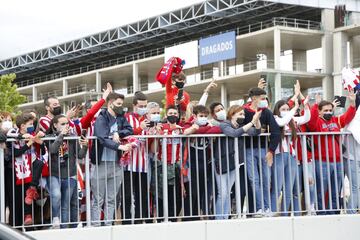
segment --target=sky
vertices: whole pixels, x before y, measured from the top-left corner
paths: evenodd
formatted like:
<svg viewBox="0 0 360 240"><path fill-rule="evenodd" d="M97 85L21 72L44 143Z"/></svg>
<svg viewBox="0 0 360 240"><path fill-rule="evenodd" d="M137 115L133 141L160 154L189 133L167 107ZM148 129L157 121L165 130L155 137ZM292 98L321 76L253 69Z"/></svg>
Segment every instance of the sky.
<svg viewBox="0 0 360 240"><path fill-rule="evenodd" d="M75 39L134 22L191 5L195 3L203 2L200 0L183 0L179 1L161 0L102 0L100 1L90 0L0 0L0 60L5 59Z"/></svg>

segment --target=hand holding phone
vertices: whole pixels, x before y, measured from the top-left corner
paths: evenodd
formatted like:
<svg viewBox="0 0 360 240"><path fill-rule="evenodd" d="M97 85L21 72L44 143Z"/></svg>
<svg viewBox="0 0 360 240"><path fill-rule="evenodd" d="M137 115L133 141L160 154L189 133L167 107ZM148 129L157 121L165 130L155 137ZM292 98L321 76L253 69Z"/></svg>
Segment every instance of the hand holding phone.
<svg viewBox="0 0 360 240"><path fill-rule="evenodd" d="M82 139L86 139L87 134L87 130L85 129L83 129L81 133L81 136L80 136Z"/></svg>
<svg viewBox="0 0 360 240"><path fill-rule="evenodd" d="M346 98L347 100L346 96L335 96L334 98L334 102L335 101L339 103L338 106L339 107L344 108L346 103Z"/></svg>

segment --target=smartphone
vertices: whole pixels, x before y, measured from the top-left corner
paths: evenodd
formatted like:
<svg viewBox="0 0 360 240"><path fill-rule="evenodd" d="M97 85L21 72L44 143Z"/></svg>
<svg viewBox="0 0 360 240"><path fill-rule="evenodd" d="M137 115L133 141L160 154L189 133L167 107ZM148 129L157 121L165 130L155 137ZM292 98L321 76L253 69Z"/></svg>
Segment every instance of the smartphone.
<svg viewBox="0 0 360 240"><path fill-rule="evenodd" d="M151 121L146 125L149 127L154 127L156 124L156 122Z"/></svg>
<svg viewBox="0 0 360 240"><path fill-rule="evenodd" d="M85 129L84 128L81 132L81 138L84 139L86 138L87 134L87 130Z"/></svg>
<svg viewBox="0 0 360 240"><path fill-rule="evenodd" d="M76 106L76 102L75 101L71 101L70 104L70 109L74 108Z"/></svg>
<svg viewBox="0 0 360 240"><path fill-rule="evenodd" d="M263 74L260 76L260 80L262 78L266 83L267 79L266 81L266 76L267 75Z"/></svg>
<svg viewBox="0 0 360 240"><path fill-rule="evenodd" d="M344 108L345 108L346 101L347 97L345 96L335 96L334 99L335 100L338 102L340 102L340 103L339 107Z"/></svg>
<svg viewBox="0 0 360 240"><path fill-rule="evenodd" d="M179 89L178 96L178 101L182 101L181 100L183 96L183 89Z"/></svg>

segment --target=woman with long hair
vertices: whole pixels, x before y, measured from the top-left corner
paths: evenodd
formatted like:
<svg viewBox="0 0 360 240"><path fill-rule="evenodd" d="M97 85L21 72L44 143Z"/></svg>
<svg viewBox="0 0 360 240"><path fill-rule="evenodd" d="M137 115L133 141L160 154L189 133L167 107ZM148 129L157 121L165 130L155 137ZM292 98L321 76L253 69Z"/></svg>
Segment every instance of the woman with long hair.
<svg viewBox="0 0 360 240"><path fill-rule="evenodd" d="M275 104L273 113L276 121L280 127L281 131L281 140L275 152L275 160L271 170L271 210L273 213L278 212L278 206L280 193L282 192L283 199L281 208L283 212L287 212L291 203L291 199L297 170L296 153L296 146L298 126L305 124L310 120L310 110L308 104L308 97L304 102L305 109L304 110L304 115L296 118L295 116L299 108L299 103L296 96L295 105L291 110L286 100L280 100Z"/></svg>

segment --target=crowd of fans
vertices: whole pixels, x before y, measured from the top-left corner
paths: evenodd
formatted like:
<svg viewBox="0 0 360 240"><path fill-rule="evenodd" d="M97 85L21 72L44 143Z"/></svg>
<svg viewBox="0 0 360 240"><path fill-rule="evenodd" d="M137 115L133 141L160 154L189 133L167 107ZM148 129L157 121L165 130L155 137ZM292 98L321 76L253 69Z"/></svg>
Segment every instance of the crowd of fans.
<svg viewBox="0 0 360 240"><path fill-rule="evenodd" d="M85 197L80 195L78 189L84 189L84 168L83 159L91 159L90 178L91 208L91 221L94 226L109 225L120 219L122 224L146 223L164 219L164 203L170 220L177 221L181 215L183 221L204 218L227 219L231 214L234 187L238 180L241 212L246 207L248 216L261 216L289 215L290 210L296 215L302 214L301 198L304 194L304 181L309 185L311 214L338 214L343 206L340 201L345 174L350 181L351 192L346 209L348 213L356 213L359 207L359 178L360 131L351 125L358 120L359 95L351 90L347 96L349 105L345 113L334 117L334 111L340 103L322 100L318 95L314 104L310 106L308 97L302 95L299 80L294 87L294 97L276 102L270 109L265 80L260 78L258 86L249 90L247 102L243 105L234 105L227 109L220 102L213 102L207 108L207 99L211 90L217 87L214 81L210 83L199 101L190 101L190 95L183 90L186 79L184 72L174 73L166 82L167 101L165 115L161 116L161 107L159 103L149 101L143 92L134 92L132 112L125 111L123 95L113 92L111 85L107 85L100 100L87 102L81 106L75 106L64 115L57 97L50 97L44 100L46 115L40 117L35 110L25 110L17 116L7 113L1 113L0 147L4 149L6 206L8 210L8 223L13 226L38 226L47 225L56 228L74 227L84 219L82 205ZM301 140L301 133L316 132L313 137L307 137L305 146ZM339 135L333 135L345 129L352 133L344 139ZM167 164L167 180L163 179L163 163ZM167 184L167 200L163 195L163 188ZM308 164L301 164L305 158ZM305 175L303 166L307 166Z"/></svg>

